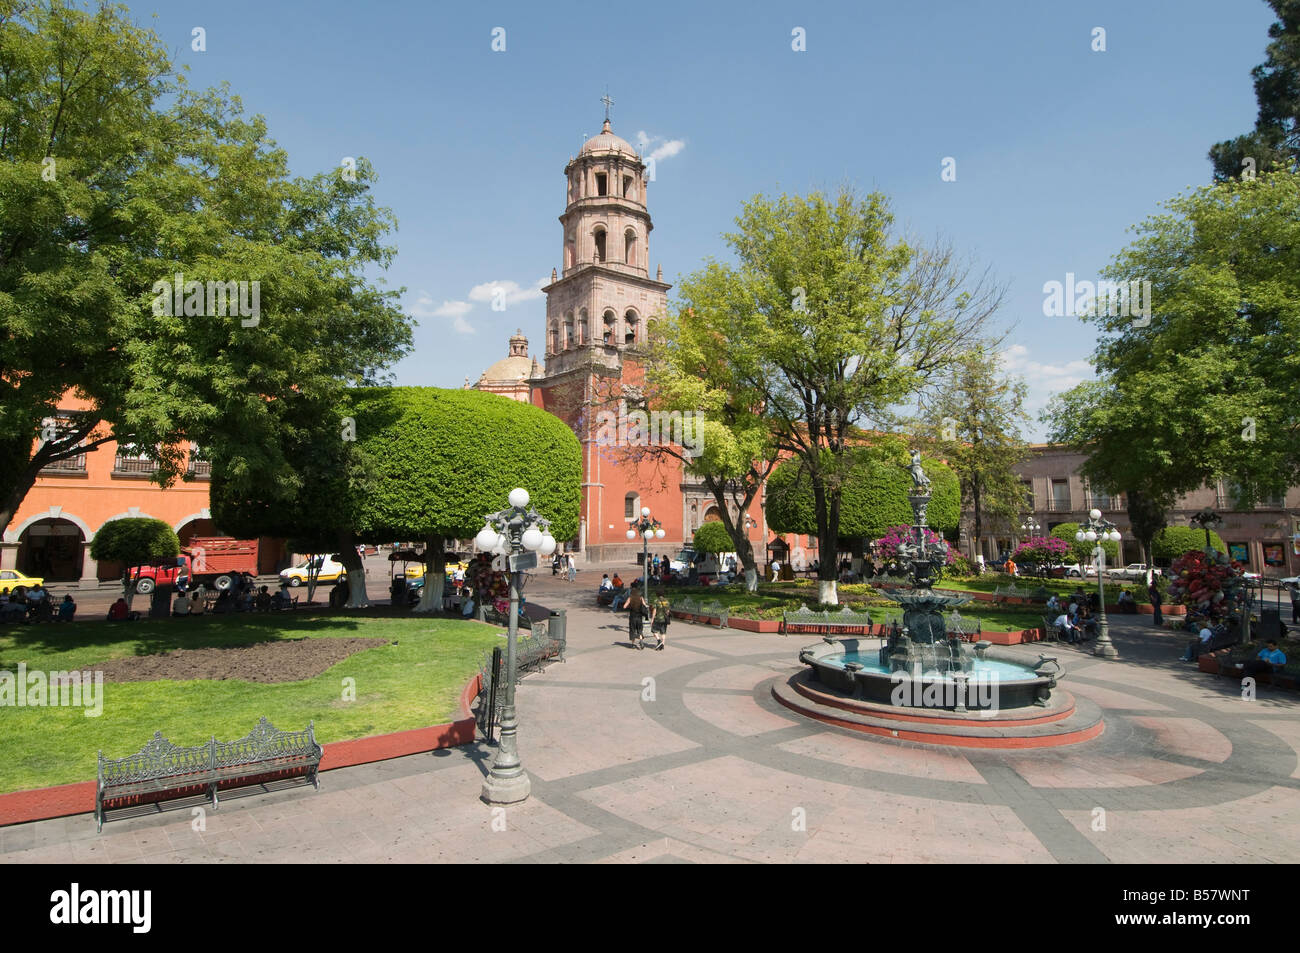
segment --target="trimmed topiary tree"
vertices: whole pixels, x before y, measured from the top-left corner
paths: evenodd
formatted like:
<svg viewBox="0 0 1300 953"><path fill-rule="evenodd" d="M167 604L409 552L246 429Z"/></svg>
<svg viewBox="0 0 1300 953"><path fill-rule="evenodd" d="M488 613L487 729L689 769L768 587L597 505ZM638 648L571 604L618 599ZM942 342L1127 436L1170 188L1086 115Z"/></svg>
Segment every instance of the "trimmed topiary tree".
<svg viewBox="0 0 1300 953"><path fill-rule="evenodd" d="M160 519L131 517L109 521L98 530L91 542L90 556L97 561L117 561L123 563L123 576L124 594L129 607L133 599L140 566L170 559L174 560L180 553L179 539L170 525ZM131 573L132 568L137 570L134 579Z"/></svg>
<svg viewBox="0 0 1300 953"><path fill-rule="evenodd" d="M573 432L557 417L538 407L480 391L423 387L365 388L354 392L352 410L356 425L356 444L366 475L362 491L354 500L354 529L359 540L421 539L425 541L426 578L419 611L440 609L448 541L474 537L484 525L484 514L507 507L509 491L519 486L529 490L532 508L551 521L551 534L558 540L570 539L578 533L582 473L581 446Z"/></svg>
<svg viewBox="0 0 1300 953"><path fill-rule="evenodd" d="M1191 551L1203 551L1205 546L1205 531L1198 527L1188 527L1166 526L1155 534L1152 543L1152 559L1171 562ZM1217 533L1211 530L1210 537L1211 545L1217 552L1226 554L1227 550L1223 540Z"/></svg>
<svg viewBox="0 0 1300 953"><path fill-rule="evenodd" d="M707 553L714 554L733 551L734 547L734 542L723 524L719 521L709 521L704 523L695 531L693 539L693 548L698 553Z"/></svg>
<svg viewBox="0 0 1300 953"><path fill-rule="evenodd" d="M1050 532L1050 536L1065 541L1068 547L1066 562L1079 564L1083 570L1092 563L1096 543L1080 542L1076 540L1075 535L1080 530L1080 524L1076 522L1067 522L1054 527ZM1115 565L1119 558L1119 543L1105 540L1102 544L1108 565Z"/></svg>

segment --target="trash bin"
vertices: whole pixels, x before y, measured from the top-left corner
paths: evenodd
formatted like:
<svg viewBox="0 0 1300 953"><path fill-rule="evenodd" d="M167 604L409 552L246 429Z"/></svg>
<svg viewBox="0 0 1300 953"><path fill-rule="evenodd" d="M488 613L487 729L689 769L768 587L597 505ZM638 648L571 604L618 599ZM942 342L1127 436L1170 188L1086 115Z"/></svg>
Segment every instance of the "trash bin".
<svg viewBox="0 0 1300 953"><path fill-rule="evenodd" d="M548 622L548 630L550 639L558 644L559 648L558 658L562 661L564 660L567 630L567 617L566 610L552 610Z"/></svg>
<svg viewBox="0 0 1300 953"><path fill-rule="evenodd" d="M148 618L168 618L171 613L171 603L173 595L172 585L157 585L152 593Z"/></svg>
<svg viewBox="0 0 1300 953"><path fill-rule="evenodd" d="M1257 638L1264 640L1271 639L1282 639L1281 613L1277 607L1271 608L1263 607L1260 611L1258 629L1256 633Z"/></svg>

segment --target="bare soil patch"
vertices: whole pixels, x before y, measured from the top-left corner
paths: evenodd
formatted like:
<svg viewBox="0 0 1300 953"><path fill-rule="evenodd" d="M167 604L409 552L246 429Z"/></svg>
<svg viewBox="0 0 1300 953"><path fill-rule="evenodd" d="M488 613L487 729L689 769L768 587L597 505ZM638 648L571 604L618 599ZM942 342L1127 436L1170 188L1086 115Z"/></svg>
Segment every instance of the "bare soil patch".
<svg viewBox="0 0 1300 953"><path fill-rule="evenodd" d="M358 652L389 644L389 640L381 638L304 638L293 640L280 640L241 647L180 649L161 654L114 659L95 666L94 671L103 672L106 682L136 682L160 680L241 680L259 683L277 683L297 681L311 678Z"/></svg>

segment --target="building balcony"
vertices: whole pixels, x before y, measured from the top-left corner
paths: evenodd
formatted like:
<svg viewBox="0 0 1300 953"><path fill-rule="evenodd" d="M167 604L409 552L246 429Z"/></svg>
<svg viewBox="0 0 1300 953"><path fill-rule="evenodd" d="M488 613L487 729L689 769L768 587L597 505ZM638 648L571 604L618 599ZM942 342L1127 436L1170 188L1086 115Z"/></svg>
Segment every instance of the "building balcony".
<svg viewBox="0 0 1300 953"><path fill-rule="evenodd" d="M187 477L191 479L207 480L211 478L211 462L200 460L190 460L187 470Z"/></svg>
<svg viewBox="0 0 1300 953"><path fill-rule="evenodd" d="M1060 513L1065 513L1072 512L1073 508L1069 499L1065 499L1049 498L1046 502L1045 512Z"/></svg>
<svg viewBox="0 0 1300 953"><path fill-rule="evenodd" d="M55 461L42 468L40 475L57 474L84 474L86 470L86 454L79 454L73 457Z"/></svg>
<svg viewBox="0 0 1300 953"><path fill-rule="evenodd" d="M113 475L141 477L151 477L157 469L157 463L152 460L134 457L126 457L119 455L115 457Z"/></svg>

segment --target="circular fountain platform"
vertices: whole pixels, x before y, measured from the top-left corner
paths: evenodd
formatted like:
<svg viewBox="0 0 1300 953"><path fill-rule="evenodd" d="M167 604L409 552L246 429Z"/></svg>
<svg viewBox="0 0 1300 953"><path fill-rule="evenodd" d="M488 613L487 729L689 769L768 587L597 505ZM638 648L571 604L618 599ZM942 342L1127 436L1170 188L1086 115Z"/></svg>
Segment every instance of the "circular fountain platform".
<svg viewBox="0 0 1300 953"><path fill-rule="evenodd" d="M1058 688L1044 706L962 712L939 708L905 707L860 698L823 684L809 668L784 681L776 681L772 688L773 697L786 708L826 723L887 738L936 745L1019 749L1070 745L1090 740L1104 732L1101 708L1087 699L1080 699Z"/></svg>

